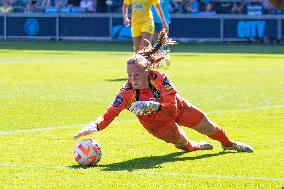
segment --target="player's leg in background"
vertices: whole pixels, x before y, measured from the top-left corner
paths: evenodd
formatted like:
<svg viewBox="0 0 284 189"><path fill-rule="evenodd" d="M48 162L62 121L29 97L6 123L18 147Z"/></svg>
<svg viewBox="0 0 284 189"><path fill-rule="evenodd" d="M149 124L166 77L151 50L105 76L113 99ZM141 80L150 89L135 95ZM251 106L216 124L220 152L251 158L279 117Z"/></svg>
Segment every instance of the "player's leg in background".
<svg viewBox="0 0 284 189"><path fill-rule="evenodd" d="M142 39L141 38L142 42L142 47L146 46L148 43L147 44L146 40L151 42L152 38L152 34L147 32L143 32L141 33Z"/></svg>
<svg viewBox="0 0 284 189"><path fill-rule="evenodd" d="M133 45L135 52L137 52L141 49L142 43L142 35L141 31L142 25L140 24L135 24L137 25L132 25L131 28L132 35Z"/></svg>
<svg viewBox="0 0 284 189"><path fill-rule="evenodd" d="M140 36L136 37L133 37L133 44L135 52L138 52L141 48L142 37Z"/></svg>
<svg viewBox="0 0 284 189"><path fill-rule="evenodd" d="M141 32L142 40L141 38L142 48L144 45L144 47L148 45L148 42L147 41L151 42L153 37L154 31L154 24L150 19L150 21L142 23L141 26Z"/></svg>

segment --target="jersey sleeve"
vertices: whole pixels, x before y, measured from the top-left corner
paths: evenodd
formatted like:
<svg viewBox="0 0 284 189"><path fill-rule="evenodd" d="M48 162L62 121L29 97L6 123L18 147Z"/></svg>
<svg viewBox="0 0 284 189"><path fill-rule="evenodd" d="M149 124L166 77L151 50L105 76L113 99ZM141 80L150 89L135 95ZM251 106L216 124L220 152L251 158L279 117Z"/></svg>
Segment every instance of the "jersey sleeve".
<svg viewBox="0 0 284 189"><path fill-rule="evenodd" d="M104 129L119 115L122 110L127 109L128 109L132 102L135 95L132 90L128 90L122 89L118 92L114 100L110 105L106 111L95 121L98 125L98 130L100 130Z"/></svg>
<svg viewBox="0 0 284 189"><path fill-rule="evenodd" d="M175 116L177 113L177 91L173 85L169 78L166 74L159 72L155 71L150 74L150 78L155 81L156 82L154 82L156 86L161 93L162 97L162 100L160 101L161 107L160 112L169 116L171 116L175 117Z"/></svg>
<svg viewBox="0 0 284 189"><path fill-rule="evenodd" d="M130 5L131 4L131 0L124 0L123 3L127 5Z"/></svg>
<svg viewBox="0 0 284 189"><path fill-rule="evenodd" d="M177 113L177 96L174 94L169 94L163 97L163 102L160 103L161 107L160 108L160 112L166 115L173 117L175 117Z"/></svg>
<svg viewBox="0 0 284 189"><path fill-rule="evenodd" d="M177 92L176 88L175 88L170 79L166 74L162 73L160 73L157 78L157 83L156 81L159 90L161 93L163 97L167 95L174 94L178 93Z"/></svg>

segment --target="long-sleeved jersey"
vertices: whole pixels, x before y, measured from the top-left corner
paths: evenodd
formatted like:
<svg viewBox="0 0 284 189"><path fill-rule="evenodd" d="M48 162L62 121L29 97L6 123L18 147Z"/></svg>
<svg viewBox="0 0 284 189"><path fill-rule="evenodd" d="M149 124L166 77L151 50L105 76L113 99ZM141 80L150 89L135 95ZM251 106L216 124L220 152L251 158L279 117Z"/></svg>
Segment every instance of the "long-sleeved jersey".
<svg viewBox="0 0 284 189"><path fill-rule="evenodd" d="M148 88L140 90L136 90L132 88L131 83L125 82L117 94L113 103L109 106L107 110L103 115L98 118L96 122L98 125L99 130L101 130L108 126L119 113L124 109L128 109L133 102L139 100L143 101L154 100L160 103L161 105L160 111L146 115L139 115L137 116L142 125L148 127L164 124L170 123L170 122L174 123L181 112L185 103L187 103L177 92L175 88L171 83L169 79L166 74L156 71L149 71L149 77L150 85Z"/></svg>

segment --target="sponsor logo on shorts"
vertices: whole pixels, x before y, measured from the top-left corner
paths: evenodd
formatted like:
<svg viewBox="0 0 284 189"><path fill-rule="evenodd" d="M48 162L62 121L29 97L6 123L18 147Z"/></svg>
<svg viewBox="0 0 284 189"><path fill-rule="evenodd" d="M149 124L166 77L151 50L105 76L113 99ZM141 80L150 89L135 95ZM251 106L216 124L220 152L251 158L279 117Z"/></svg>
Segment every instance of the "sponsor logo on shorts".
<svg viewBox="0 0 284 189"><path fill-rule="evenodd" d="M163 83L162 83L166 90L168 91L174 88L172 87L171 83L167 77L163 80Z"/></svg>
<svg viewBox="0 0 284 189"><path fill-rule="evenodd" d="M123 100L120 96L116 96L116 97L113 103L112 104L113 107L118 107L122 104Z"/></svg>

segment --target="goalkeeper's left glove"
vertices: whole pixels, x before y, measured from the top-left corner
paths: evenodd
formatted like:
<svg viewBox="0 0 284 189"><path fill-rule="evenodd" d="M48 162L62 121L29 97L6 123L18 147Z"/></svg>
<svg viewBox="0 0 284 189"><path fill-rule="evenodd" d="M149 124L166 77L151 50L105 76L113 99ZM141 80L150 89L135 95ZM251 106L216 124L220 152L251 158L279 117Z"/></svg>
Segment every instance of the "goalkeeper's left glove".
<svg viewBox="0 0 284 189"><path fill-rule="evenodd" d="M73 138L75 139L73 140L76 140L81 137L84 136L85 136L98 131L98 127L97 123L93 122L92 122L90 123L86 126L86 127L82 129L76 134L75 134Z"/></svg>
<svg viewBox="0 0 284 189"><path fill-rule="evenodd" d="M133 102L130 107L129 110L136 115L149 115L151 113L156 112L160 110L160 103L155 101L135 101L137 102Z"/></svg>

